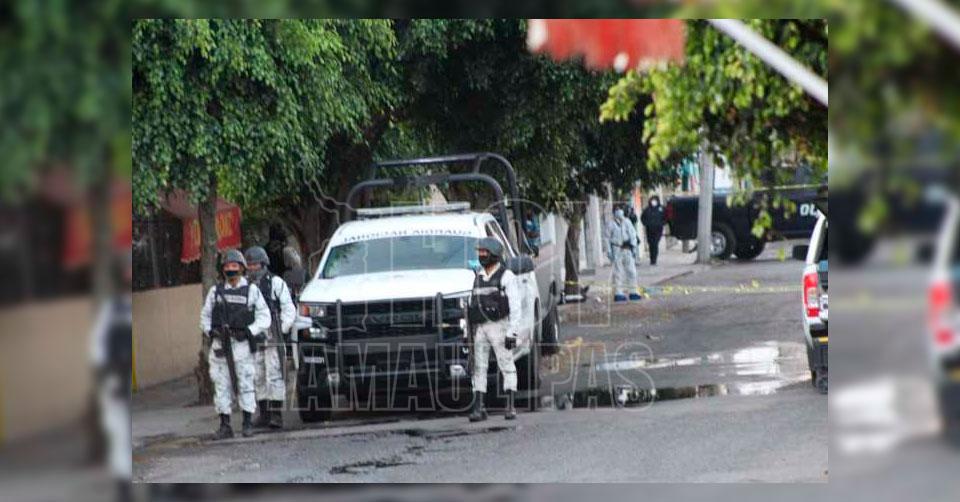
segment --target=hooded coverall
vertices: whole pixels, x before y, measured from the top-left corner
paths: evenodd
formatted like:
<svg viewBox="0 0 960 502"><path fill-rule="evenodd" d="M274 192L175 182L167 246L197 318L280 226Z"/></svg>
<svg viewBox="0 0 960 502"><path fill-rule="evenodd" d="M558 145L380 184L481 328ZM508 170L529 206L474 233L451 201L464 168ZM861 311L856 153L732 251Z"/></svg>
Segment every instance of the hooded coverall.
<svg viewBox="0 0 960 502"><path fill-rule="evenodd" d="M637 233L630 220L625 217L622 212L618 210L616 215L608 226L608 244L613 264L613 275L612 280L616 295L625 295L636 292L637 283L636 257L635 252L638 242Z"/></svg>

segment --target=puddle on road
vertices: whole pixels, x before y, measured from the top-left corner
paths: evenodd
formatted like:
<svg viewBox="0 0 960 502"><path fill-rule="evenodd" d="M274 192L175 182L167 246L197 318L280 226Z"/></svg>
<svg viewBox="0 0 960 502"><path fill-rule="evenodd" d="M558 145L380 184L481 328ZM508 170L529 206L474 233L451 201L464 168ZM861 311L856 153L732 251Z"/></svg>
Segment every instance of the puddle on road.
<svg viewBox="0 0 960 502"><path fill-rule="evenodd" d="M547 396L543 404L545 408L563 409L601 407L634 407L645 406L658 401L732 395L737 396L754 396L774 394L781 389L810 379L806 357L806 347L803 343L783 342L766 342L739 350L688 357L637 357L608 361L593 365L595 371L613 373L636 371L644 372L659 370L700 367L715 371L716 377L724 382L672 387L657 387L655 378L648 374L646 379L653 384L648 388L631 385L615 385L607 387L599 387Z"/></svg>

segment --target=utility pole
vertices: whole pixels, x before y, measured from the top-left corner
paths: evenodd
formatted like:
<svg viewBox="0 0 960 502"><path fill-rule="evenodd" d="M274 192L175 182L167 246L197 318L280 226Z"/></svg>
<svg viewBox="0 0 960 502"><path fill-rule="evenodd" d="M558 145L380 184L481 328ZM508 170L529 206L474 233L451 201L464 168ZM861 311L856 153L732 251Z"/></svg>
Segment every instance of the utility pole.
<svg viewBox="0 0 960 502"><path fill-rule="evenodd" d="M707 144L704 140L701 145L699 157L700 181L700 189L698 206L697 247L698 254L697 263L702 264L709 264L711 260L712 245L711 245L714 176L713 160L708 150Z"/></svg>

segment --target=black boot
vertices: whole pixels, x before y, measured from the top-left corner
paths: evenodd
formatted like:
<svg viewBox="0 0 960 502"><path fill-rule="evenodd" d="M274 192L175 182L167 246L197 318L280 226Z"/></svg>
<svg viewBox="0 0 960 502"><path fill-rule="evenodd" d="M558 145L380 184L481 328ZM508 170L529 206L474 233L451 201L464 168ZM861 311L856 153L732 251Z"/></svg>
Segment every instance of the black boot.
<svg viewBox="0 0 960 502"><path fill-rule="evenodd" d="M484 406L484 392L474 391L474 398L473 407L469 417L469 422L475 422L482 421L487 419L487 413Z"/></svg>
<svg viewBox="0 0 960 502"><path fill-rule="evenodd" d="M242 434L243 437L250 437L254 435L253 430L252 417L252 413L244 411L243 413Z"/></svg>
<svg viewBox="0 0 960 502"><path fill-rule="evenodd" d="M270 419L268 407L269 401L265 400L261 400L257 402L258 413L257 418L253 425L258 428L266 428L269 424Z"/></svg>
<svg viewBox="0 0 960 502"><path fill-rule="evenodd" d="M270 411L269 426L272 429L282 429L283 425L282 413L283 407L283 401L270 401L271 409Z"/></svg>
<svg viewBox="0 0 960 502"><path fill-rule="evenodd" d="M505 420L513 420L517 418L517 413L514 405L514 401L515 391L507 391L507 402L505 414Z"/></svg>
<svg viewBox="0 0 960 502"><path fill-rule="evenodd" d="M217 440L232 438L235 437L230 424L230 414L220 414L220 427L214 435L214 439Z"/></svg>

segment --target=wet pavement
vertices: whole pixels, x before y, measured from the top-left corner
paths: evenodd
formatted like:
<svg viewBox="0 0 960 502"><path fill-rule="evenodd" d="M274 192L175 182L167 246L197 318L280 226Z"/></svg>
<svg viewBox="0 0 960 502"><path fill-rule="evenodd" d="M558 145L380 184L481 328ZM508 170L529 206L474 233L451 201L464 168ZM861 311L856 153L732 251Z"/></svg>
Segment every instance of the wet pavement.
<svg viewBox="0 0 960 502"><path fill-rule="evenodd" d="M826 481L829 475L827 464L827 399L811 387L800 323L799 262L780 261L777 246L773 246L754 262L728 262L651 287L645 301L611 305L595 299L561 307L564 347L559 355L543 359L543 383L536 403L540 411L521 413L519 420L507 422L494 410L489 421L470 425L464 416L436 413L340 413L332 423L306 427L288 413L289 431L218 443L207 441L199 426L215 427L209 410L181 407L184 435L141 440L134 454L136 479L143 481L336 481L487 481ZM134 416L135 434L140 417L163 424L147 406ZM600 284L590 294L603 293Z"/></svg>

